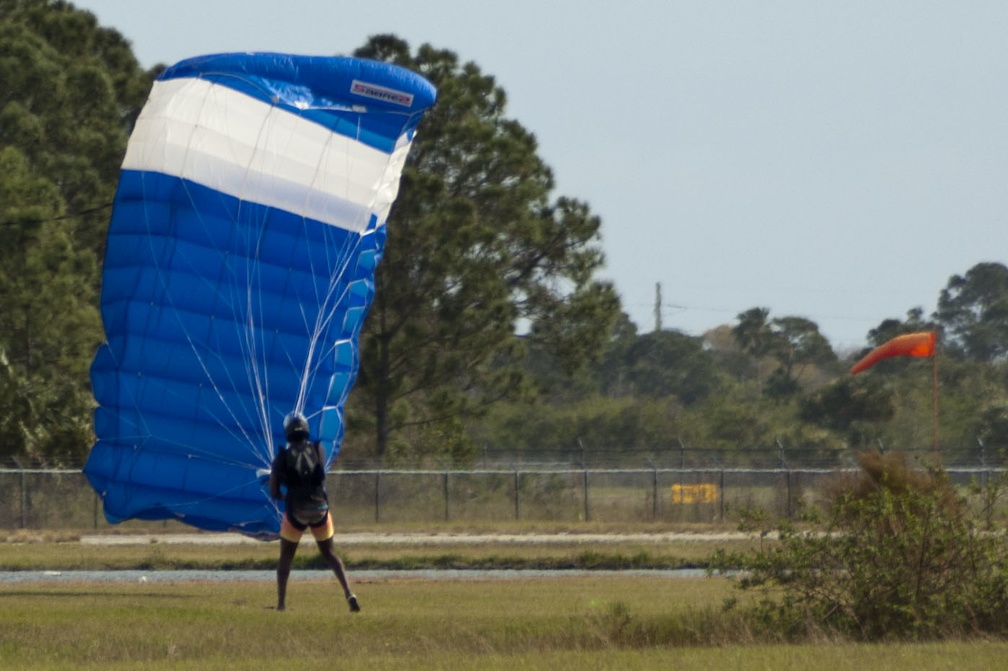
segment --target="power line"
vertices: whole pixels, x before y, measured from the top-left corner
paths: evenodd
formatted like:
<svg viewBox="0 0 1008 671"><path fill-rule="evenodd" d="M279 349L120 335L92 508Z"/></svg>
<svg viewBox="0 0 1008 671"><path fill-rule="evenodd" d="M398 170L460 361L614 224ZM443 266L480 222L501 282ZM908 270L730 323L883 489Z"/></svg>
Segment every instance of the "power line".
<svg viewBox="0 0 1008 671"><path fill-rule="evenodd" d="M93 206L85 209L53 217L41 219L28 220L20 223L25 223L35 225L66 220L84 216L102 211L110 208L113 204L111 201L103 204ZM6 221L5 225L14 225L13 221Z"/></svg>

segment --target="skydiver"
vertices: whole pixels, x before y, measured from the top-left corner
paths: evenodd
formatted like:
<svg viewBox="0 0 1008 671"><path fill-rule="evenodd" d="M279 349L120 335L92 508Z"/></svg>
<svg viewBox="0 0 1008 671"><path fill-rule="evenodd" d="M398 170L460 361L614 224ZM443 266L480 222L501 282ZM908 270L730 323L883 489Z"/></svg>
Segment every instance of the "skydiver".
<svg viewBox="0 0 1008 671"><path fill-rule="evenodd" d="M351 612L360 612L360 604L349 586L343 562L334 552L333 543L334 530L325 487L324 451L319 442L311 442L308 421L301 413L292 412L284 419L284 428L287 445L278 452L272 463L269 483L271 496L277 500L285 498L285 509L280 532L280 553L277 571L277 611L285 610L286 590L292 562L304 531L310 528L319 550L340 583Z"/></svg>

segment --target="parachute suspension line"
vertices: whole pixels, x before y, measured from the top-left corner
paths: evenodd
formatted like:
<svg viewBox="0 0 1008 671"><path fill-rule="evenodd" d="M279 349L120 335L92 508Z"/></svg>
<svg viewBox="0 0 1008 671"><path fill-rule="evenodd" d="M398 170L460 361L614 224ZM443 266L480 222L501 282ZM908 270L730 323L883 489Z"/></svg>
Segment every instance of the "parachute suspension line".
<svg viewBox="0 0 1008 671"><path fill-rule="evenodd" d="M217 418L218 425L233 435L236 435L232 427L242 427L243 423L238 420L232 407L225 402L222 388L222 381L215 380L210 372L204 357L209 356L215 356L213 352L200 347L189 332L184 322L179 318L178 322L193 353L203 372L204 376L212 390L228 413L231 421L225 422ZM206 230L215 223L206 219L192 195L186 180L181 180L182 187L189 199L189 203L202 228ZM186 162L193 146L193 139L197 132L197 126L194 124L185 143ZM201 100L201 105L213 104L208 99L215 95L216 87L211 86L206 91ZM241 428L241 435L250 445L255 445L256 441L250 439L245 429ZM227 382L232 390L236 387L229 372ZM174 310L175 306L166 291L166 298ZM206 291L216 293L215 287L207 286ZM235 305L234 297L229 297L229 304ZM237 214L240 218L241 201L239 199L239 210ZM233 274L233 269L229 267L225 269ZM164 277L159 269L158 276ZM198 446L191 446L194 451ZM199 277L199 272L193 275ZM218 301L222 298L218 295Z"/></svg>
<svg viewBox="0 0 1008 671"><path fill-rule="evenodd" d="M366 112L362 111L356 114L356 130L354 140L360 143L362 135L362 125L363 117ZM374 199L373 197L366 211L361 210L358 217L366 217L369 219L374 209ZM348 151L344 156L344 163L347 175L351 174L351 164L353 160ZM369 221L364 221L359 218L354 222L354 230L361 231L366 230L366 225Z"/></svg>
<svg viewBox="0 0 1008 671"><path fill-rule="evenodd" d="M246 349L246 381L253 393L256 412L260 426L259 440L249 440L252 450L266 468L269 464L275 451L269 415L269 368L266 351L257 335L264 324L262 298L264 291L260 262L263 238L268 221L269 210L265 210L257 226L249 226L249 230L259 231L255 239L247 241L246 287L244 324L245 330L243 337ZM268 125L275 118L271 115L267 115L258 130L257 143L269 133ZM247 167L241 191L243 195L252 167L250 163Z"/></svg>
<svg viewBox="0 0 1008 671"><path fill-rule="evenodd" d="M215 380L208 367L206 357L215 356L214 352L200 346L195 340L184 322L176 317L177 323L203 373L205 379L211 390L221 402L222 406L226 409L232 421L227 423L216 417L219 426L227 431L232 435L237 435L232 427L242 425L237 420L234 409L225 402L222 389L224 381ZM206 230L214 222L208 222L197 207L187 182L183 180L181 184L185 192L201 226ZM221 459L210 450L203 450L197 445L185 445L195 455L214 456L215 459ZM181 311L177 309L169 292L165 289L163 293L166 304L173 308L173 314L178 315ZM245 440L254 445L256 441L251 440L246 431L241 428L241 435ZM164 290L164 275L159 266L157 275ZM231 390L235 388L234 380L229 377L226 382L230 385ZM205 291L214 292L215 288L208 286ZM174 395L179 396L182 392L172 391ZM245 465L244 462L228 462Z"/></svg>
<svg viewBox="0 0 1008 671"><path fill-rule="evenodd" d="M349 284L341 283L338 279L344 275L350 260L356 257L356 251L360 245L361 234L355 234L348 237L335 263L331 264L331 270L326 294L319 303L322 307L317 314L315 323L313 327L309 352L309 357L306 361L305 380L314 379L318 369L318 362L332 353L338 343L334 342L326 344L326 349L322 352L316 352L322 334L328 332L330 324L336 316L336 307L347 300ZM306 393L307 385L302 385L302 393Z"/></svg>
<svg viewBox="0 0 1008 671"><path fill-rule="evenodd" d="M263 467L267 467L275 451L268 413L269 403L269 368L265 360L266 356L265 348L261 347L261 337L256 335L262 330L257 326L257 315L263 314L261 265L259 261L267 214L258 226L249 227L259 232L254 241L249 239L248 248L249 252L246 256L246 294L244 298L245 312L242 322L236 320L236 324L244 323L243 338L246 350L245 354L247 383L253 392L255 410L259 420L261 440L250 440L250 445ZM258 322L261 326L263 321L260 316Z"/></svg>
<svg viewBox="0 0 1008 671"><path fill-rule="evenodd" d="M355 221L353 228L361 233L347 238L347 242L341 250L341 258L339 263L329 264L333 269L329 287L330 292L340 288L339 295L331 294L322 301L323 305L334 306L345 300L350 289L349 283L341 286L337 279L344 274L349 260L356 257L364 235L373 235L377 227L385 225L383 221L377 221L376 205L378 197L376 192L371 198L367 208L362 210L359 216L368 218L367 222L360 220ZM336 342L330 343L325 350L316 357L317 336L324 332L334 315L334 310L327 308L319 312L319 317L326 315L326 320L317 323L310 347L312 354L306 362L304 382L314 375L315 370L308 369L312 361L317 361L326 356L331 356L340 343ZM361 141L363 112L358 112L355 141ZM348 152L344 157L344 169L348 175L353 173L352 160ZM385 175L391 167L396 150L386 160L384 168ZM375 226L370 226L371 219L375 219ZM306 389L303 383L302 392Z"/></svg>
<svg viewBox="0 0 1008 671"><path fill-rule="evenodd" d="M343 246L336 251L335 257L330 265L331 271L323 294L316 294L315 299L319 309L315 314L313 324L309 324L307 316L302 311L302 317L309 340L308 350L301 376L296 409L303 412L306 401L307 391L314 379L323 356L332 350L333 345L329 345L324 353L319 353L318 349L322 335L328 331L328 327L336 315L336 307L345 300L347 290L338 279L344 274L355 250L359 245L360 236L355 234L347 237ZM327 246L326 253L328 257L332 253Z"/></svg>
<svg viewBox="0 0 1008 671"><path fill-rule="evenodd" d="M159 289L166 304L176 310L173 298L167 287L165 274L153 244L158 235L152 234L148 209L142 208L145 227L148 231L147 242L150 257L154 265ZM197 345L183 322L178 320L178 324L203 370L207 380L211 382L215 392L219 395L203 360L204 354ZM194 459L205 458L218 460L222 459L208 450L201 449L200 446L175 440L169 442L163 435L160 440L173 443L179 447L188 450ZM145 419L136 407L136 399L134 399L134 411L141 425L137 427L136 439L138 444L151 435ZM212 497L202 496L195 496L180 505L195 507ZM199 213L187 183L184 179L181 183L194 212ZM181 397L181 391L168 390L175 397ZM233 460L225 462L241 466L246 464ZM146 177L143 176L142 189L146 191ZM206 226L201 214L198 214L201 225ZM136 462L130 459L130 472ZM132 473L127 479L132 479Z"/></svg>
<svg viewBox="0 0 1008 671"><path fill-rule="evenodd" d="M315 351L320 334L319 322L322 315L328 311L328 302L319 293L318 285L313 285L313 305L318 307L314 317L314 325L309 329L309 318L305 311L305 304L302 303L301 319L306 331L309 335L309 346L299 378L299 384L295 410L303 413L307 400L307 391L318 365L315 358ZM330 132L321 151L321 157L315 168L310 188L305 190L302 202L302 211L308 211L308 202L314 191L321 174L321 166L333 144L336 134ZM308 258L312 275L317 277L312 249L306 249L306 258ZM330 277L324 293L326 299L332 292L333 279ZM305 240L306 247L312 244L310 236L306 235ZM328 257L328 245L325 245L323 250ZM307 220L302 220L302 226L307 228ZM346 175L351 174L347 168ZM342 195L346 198L346 190Z"/></svg>
<svg viewBox="0 0 1008 671"><path fill-rule="evenodd" d="M325 332L327 327L334 316L334 310L328 308L346 300L350 288L349 284L342 285L336 280L344 274L349 260L356 257L364 235L374 235L377 228L385 225L385 221L378 221L376 210L378 191L371 198L367 208L362 210L359 216L366 217L368 221L356 220L352 228L362 233L347 238L347 242L340 251L341 257L340 261L329 265L333 269L329 289L331 293L339 288L340 293L327 295L321 304L327 307L318 313L319 317L325 316L325 320L317 323L311 339L310 350L311 354L306 361L306 368L302 383L301 394L306 393L307 383L314 375L316 363L325 357L332 356L340 342L329 343L324 352L316 354L317 340L321 333ZM395 154L402 149L398 147L387 157L383 172L387 175L395 160ZM352 159L348 151L344 157L344 169L348 175L353 173ZM358 113L355 141L360 141L362 136L362 113ZM383 179L382 184L387 183L389 179ZM370 225L373 218L374 226Z"/></svg>
<svg viewBox="0 0 1008 671"><path fill-rule="evenodd" d="M225 402L222 387L225 381L215 380L208 367L204 356L215 356L213 351L200 347L191 334L182 320L178 319L178 323L211 389L226 410L231 421L226 422L216 417L217 424L232 435L237 436L232 427L240 427L240 435L247 444L254 446L260 443L249 435L235 414L235 409ZM189 200L189 205L203 229L206 230L215 223L207 220L193 197L187 180L182 180L181 184ZM197 132L197 126L193 125L189 136L185 141L185 161L188 162L193 143L193 139ZM202 106L214 103L208 99L215 95L216 87L212 86L205 91L201 101ZM174 314L178 314L170 295L165 291L165 299L172 308ZM226 382L230 389L235 389L236 385L229 372ZM239 210L235 215L240 219L242 202L239 198L238 203ZM158 275L163 287L163 273L159 268ZM217 292L213 286L207 286L206 291ZM231 305L236 304L233 296L228 298ZM198 446L189 446L194 452L198 450ZM233 268L227 268L228 272L233 272ZM198 114L202 115L202 107ZM194 276L201 276L194 272Z"/></svg>
<svg viewBox="0 0 1008 671"><path fill-rule="evenodd" d="M315 300L320 309L316 312L314 324L309 328L306 315L302 314L306 329L310 333L308 355L305 360L299 387L297 409L303 411L308 389L312 384L323 356L327 356L335 348L336 343L329 344L323 353L317 353L320 338L327 330L335 315L335 308L346 299L349 286L341 286L339 279L344 275L350 260L356 257L355 253L360 244L361 233L354 233L347 236L343 245L339 249L331 250L337 253L334 259L328 246L324 250L329 261L330 274L324 295L316 295ZM332 132L328 137L322 152L323 156L327 155L336 142L347 142L347 138ZM344 174L349 176L354 174L354 160L351 156L351 152L343 152ZM348 231L359 231L364 229L365 222L358 219L350 224ZM357 124L355 141L359 141L361 134L361 113L356 116ZM349 201L350 180L347 180L342 197ZM314 185L321 176L320 165L317 165L312 181ZM360 217L370 217L370 212L373 208L373 203L367 212L356 215ZM310 194L310 189L305 196L306 201Z"/></svg>
<svg viewBox="0 0 1008 671"><path fill-rule="evenodd" d="M147 243L150 249L150 256L154 264L159 288L165 304L171 307L174 314L177 314L176 307L172 295L168 289L165 277L166 273L161 267L153 242L158 237L150 233L150 220L144 207L145 223L148 230ZM176 318L178 325L195 353L200 364L204 365L201 355L184 323ZM192 205L193 200L187 184L183 181L182 186ZM190 448L196 456L200 454L198 446L184 446ZM170 394L176 397L181 396L181 391L167 390ZM196 211L195 204L193 208Z"/></svg>

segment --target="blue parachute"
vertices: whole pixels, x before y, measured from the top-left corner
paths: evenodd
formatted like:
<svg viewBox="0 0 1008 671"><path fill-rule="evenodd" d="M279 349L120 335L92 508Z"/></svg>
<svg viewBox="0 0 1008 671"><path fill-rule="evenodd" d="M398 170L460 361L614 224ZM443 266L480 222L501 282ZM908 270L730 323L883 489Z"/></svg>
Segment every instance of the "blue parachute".
<svg viewBox="0 0 1008 671"><path fill-rule="evenodd" d="M279 529L280 511L266 491L265 480L274 452L283 441L282 418L294 409L303 412L326 449L328 468L337 454L343 434L343 405L357 372L357 338L374 292L373 275L382 253L387 218L417 124L436 94L424 78L392 65L352 58L257 54L221 54L186 60L168 69L156 81L129 141L114 202L104 263L101 308L107 341L96 354L91 370L97 439L84 470L110 521L176 519L197 527L271 538Z"/></svg>

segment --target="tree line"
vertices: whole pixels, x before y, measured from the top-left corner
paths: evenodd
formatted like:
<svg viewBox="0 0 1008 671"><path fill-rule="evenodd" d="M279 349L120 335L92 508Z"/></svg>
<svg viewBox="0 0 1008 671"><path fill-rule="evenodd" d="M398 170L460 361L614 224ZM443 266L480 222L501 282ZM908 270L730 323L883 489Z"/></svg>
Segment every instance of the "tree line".
<svg viewBox="0 0 1008 671"><path fill-rule="evenodd" d="M626 317L613 284L597 278L605 260L599 219L584 201L556 194L552 170L539 158L535 136L507 114L507 92L475 64L427 43L414 50L395 35L372 36L354 55L400 64L429 78L439 90L438 102L421 124L388 225L388 242L376 276L376 296L361 336L361 367L348 407L344 456L392 463L430 459L465 464L486 448L533 451L587 445L599 450L662 449L671 444L694 448L741 449L781 443L831 452L882 445L910 447L930 443L930 368L917 361L888 361L862 377L845 374L857 352L836 353L813 321L757 305L700 337L669 330L643 333ZM0 461L26 464L73 465L82 463L91 444L93 403L87 374L92 355L103 339L99 307L104 239L119 168L129 131L161 66L141 68L126 38L66 1L0 0L0 232ZM866 334L866 348L905 332L933 328L940 333L942 441L952 445L985 439L991 446L1008 446L1008 384L1004 364L1008 346L1008 267L986 260L949 279L932 316L912 307L903 318L887 319Z"/></svg>

